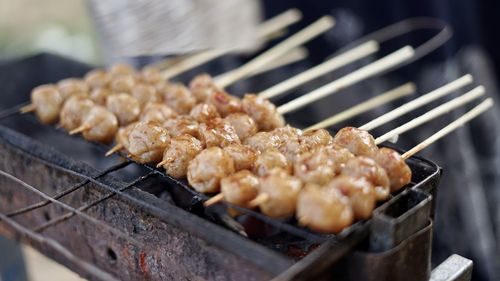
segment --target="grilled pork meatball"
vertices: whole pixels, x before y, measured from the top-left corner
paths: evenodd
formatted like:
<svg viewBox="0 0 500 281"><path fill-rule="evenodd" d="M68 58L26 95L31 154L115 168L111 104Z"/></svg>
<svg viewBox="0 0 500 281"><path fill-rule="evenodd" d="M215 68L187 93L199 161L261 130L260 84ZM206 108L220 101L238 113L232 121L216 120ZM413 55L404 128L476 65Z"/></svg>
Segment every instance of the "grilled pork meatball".
<svg viewBox="0 0 500 281"><path fill-rule="evenodd" d="M218 147L211 147L204 150L200 153L189 163L187 175L188 182L193 188L199 192L207 193L220 192L220 183L221 179L235 172L233 159L222 149Z"/></svg>
<svg viewBox="0 0 500 281"><path fill-rule="evenodd" d="M131 128L126 142L123 143L124 147L135 161L142 163L156 163L160 162L163 156L163 153L169 144L170 138L166 129L153 123L138 122Z"/></svg>
<svg viewBox="0 0 500 281"><path fill-rule="evenodd" d="M189 115L193 118L198 122L203 123L209 122L209 120L216 118L220 118L220 115L214 105L204 103L200 103L192 108Z"/></svg>
<svg viewBox="0 0 500 281"><path fill-rule="evenodd" d="M174 137L184 134L188 134L202 141L204 145L204 141L201 137L200 127L198 122L196 122L192 117L181 115L167 120L163 123L163 127L166 128L170 135Z"/></svg>
<svg viewBox="0 0 500 281"><path fill-rule="evenodd" d="M210 94L205 102L216 106L217 110L222 117L225 117L233 113L242 112L242 108L241 101L236 97L230 95L223 91L219 90L213 90Z"/></svg>
<svg viewBox="0 0 500 281"><path fill-rule="evenodd" d="M296 150L299 145L300 145L299 140L303 132L299 129L286 125L287 126L276 128L268 133L273 134L279 141L279 146L278 148L281 153L288 157L291 152Z"/></svg>
<svg viewBox="0 0 500 281"><path fill-rule="evenodd" d="M196 103L196 99L192 96L188 89L184 85L177 83L172 83L170 84L166 83L161 92L163 94L163 98L166 104L180 114L189 114L190 110L194 107Z"/></svg>
<svg viewBox="0 0 500 281"><path fill-rule="evenodd" d="M356 157L350 151L345 148L334 145L329 145L325 147L325 149L326 153L331 161L333 162L333 166L335 174L336 175L340 174L345 165L350 159Z"/></svg>
<svg viewBox="0 0 500 281"><path fill-rule="evenodd" d="M268 149L257 156L255 161L253 170L256 175L260 176L264 176L270 173L270 171L276 168L279 168L291 175L292 169L292 165L288 161L286 157L276 149Z"/></svg>
<svg viewBox="0 0 500 281"><path fill-rule="evenodd" d="M339 233L346 227L352 224L354 217L349 198L343 195L338 189L332 188L322 188L312 185L308 185L304 188L303 188L298 196L297 205L297 214L296 214L299 224L317 232L324 233Z"/></svg>
<svg viewBox="0 0 500 281"><path fill-rule="evenodd" d="M229 122L232 125L241 141L243 141L249 137L254 135L258 132L257 127L255 122L251 117L246 114L242 113L233 113L225 117L225 120Z"/></svg>
<svg viewBox="0 0 500 281"><path fill-rule="evenodd" d="M121 144L124 148L127 144L128 146L128 136L133 127L138 123L136 122L135 122L123 127L119 127L117 132L115 136L115 143L117 144Z"/></svg>
<svg viewBox="0 0 500 281"><path fill-rule="evenodd" d="M245 169L251 170L257 157L258 152L249 146L245 145L237 144L232 144L223 148L225 152L226 152L230 155L234 162L235 170L237 171Z"/></svg>
<svg viewBox="0 0 500 281"><path fill-rule="evenodd" d="M374 185L375 189L376 199L379 200L384 200L388 198L390 194L390 182L387 174L385 170L374 161L373 159L361 156L357 156L348 160L342 170L341 174L349 176L356 178L364 178Z"/></svg>
<svg viewBox="0 0 500 281"><path fill-rule="evenodd" d="M140 120L144 122L156 122L160 124L164 123L168 120L175 118L179 115L172 109L166 105L162 103L148 103L143 109L140 116Z"/></svg>
<svg viewBox="0 0 500 281"><path fill-rule="evenodd" d="M304 153L298 157L294 163L294 175L299 178L306 183L312 183L320 185L323 185L327 183L332 180L335 174L334 166L334 162L330 158L328 154L328 148L320 147L312 151Z"/></svg>
<svg viewBox="0 0 500 281"><path fill-rule="evenodd" d="M95 105L93 101L83 96L76 95L69 98L64 104L61 110L60 115L60 123L61 127L68 131L70 131L82 125L84 119Z"/></svg>
<svg viewBox="0 0 500 281"><path fill-rule="evenodd" d="M224 200L230 203L240 206L245 207L249 207L248 203L256 197L259 191L259 179L248 170L242 170L223 178L220 183L221 187L221 192L224 196Z"/></svg>
<svg viewBox="0 0 500 281"><path fill-rule="evenodd" d="M302 186L302 184L300 180L288 174L287 172L280 169L273 169L270 173L260 178L260 184L259 193L264 194L269 198L258 205L262 213L270 217L277 218L282 218L292 216L295 212L297 204L297 198Z"/></svg>
<svg viewBox="0 0 500 281"><path fill-rule="evenodd" d="M90 141L94 141L106 143L111 141L114 137L118 129L118 120L114 114L104 107L100 106L95 106L90 109L87 115L84 119L82 125L87 129L83 131L83 137Z"/></svg>
<svg viewBox="0 0 500 281"><path fill-rule="evenodd" d="M219 118L214 119L210 120L206 123L200 123L200 132L201 140L205 143L206 147L210 147L214 146L223 147L233 144L239 144L241 143L233 127L228 122L223 119Z"/></svg>
<svg viewBox="0 0 500 281"><path fill-rule="evenodd" d="M282 127L285 125L285 121L282 115L277 112L275 105L270 102L269 100L261 98L256 95L252 94L246 94L241 102L244 112L253 118L256 123L260 131L270 131L276 128Z"/></svg>
<svg viewBox="0 0 500 281"><path fill-rule="evenodd" d="M109 69L109 73L112 77L113 78L120 76L127 75L135 75L136 72L134 68L130 65L126 63L122 62L112 65Z"/></svg>
<svg viewBox="0 0 500 281"><path fill-rule="evenodd" d="M164 80L161 74L160 70L154 67L144 67L140 72L139 76L141 81L142 81L149 84L155 84L160 82Z"/></svg>
<svg viewBox="0 0 500 281"><path fill-rule="evenodd" d="M96 104L105 106L108 97L113 94L113 92L107 88L94 88L90 93L90 94L89 98L96 103Z"/></svg>
<svg viewBox="0 0 500 281"><path fill-rule="evenodd" d="M92 88L104 88L108 86L110 81L110 75L103 69L96 69L89 71L84 77L85 82Z"/></svg>
<svg viewBox="0 0 500 281"><path fill-rule="evenodd" d="M108 110L115 114L118 120L120 126L125 126L129 124L138 120L141 112L140 102L135 98L129 95L124 93L119 94L115 94L108 96L106 104Z"/></svg>
<svg viewBox="0 0 500 281"><path fill-rule="evenodd" d="M180 179L186 177L189 163L196 155L200 153L203 149L202 143L197 139L189 135L185 134L172 138L168 147L163 154L162 166L165 170L167 174L175 178Z"/></svg>
<svg viewBox="0 0 500 281"><path fill-rule="evenodd" d="M140 83L142 84L135 84L132 89L131 94L132 96L138 100L141 106L142 107L143 107L150 103L157 103L161 102L161 98L159 94L157 92L155 87L151 85Z"/></svg>
<svg viewBox="0 0 500 281"><path fill-rule="evenodd" d="M70 96L77 95L88 95L90 89L86 82L84 80L76 78L68 78L60 81L57 84L58 89L62 96L64 100L68 99Z"/></svg>
<svg viewBox="0 0 500 281"><path fill-rule="evenodd" d="M189 88L191 92L197 101L198 102L205 102L211 94L213 92L217 89L217 88L214 83L212 77L208 74L204 73L206 74L201 74L196 76L191 80L189 84Z"/></svg>
<svg viewBox="0 0 500 281"><path fill-rule="evenodd" d="M374 157L379 147L376 146L374 138L366 131L362 130L352 127L344 127L334 136L333 143L339 146L347 148L350 152L357 156L361 156Z"/></svg>
<svg viewBox="0 0 500 281"><path fill-rule="evenodd" d="M376 204L376 200L374 186L370 182L363 178L356 178L348 176L342 175L333 179L325 188L331 188L340 190L343 194L349 198L353 210L354 218L358 220L367 219L371 216Z"/></svg>
<svg viewBox="0 0 500 281"><path fill-rule="evenodd" d="M261 152L265 151L269 149L279 149L281 146L281 139L273 134L269 132L258 132L258 133L252 136L245 139L244 144L248 145L257 150Z"/></svg>
<svg viewBox="0 0 500 281"><path fill-rule="evenodd" d="M400 189L404 186L411 182L412 174L411 170L404 160L398 152L392 149L383 147L379 149L374 159L387 173L390 181L390 188L392 193Z"/></svg>
<svg viewBox="0 0 500 281"><path fill-rule="evenodd" d="M112 78L110 82L110 87L114 92L123 93L131 93L133 89L136 84L136 80L134 76L135 75L120 75L120 76Z"/></svg>
<svg viewBox="0 0 500 281"><path fill-rule="evenodd" d="M47 124L53 123L58 120L60 111L64 100L61 94L58 90L54 85L42 85L33 89L31 93L31 104L35 107L35 112L38 118L42 123Z"/></svg>
<svg viewBox="0 0 500 281"><path fill-rule="evenodd" d="M325 146L329 145L333 143L333 138L327 130L323 129L317 129L315 130L310 130L306 131L301 135L300 139L300 143L306 147L310 149L321 146Z"/></svg>

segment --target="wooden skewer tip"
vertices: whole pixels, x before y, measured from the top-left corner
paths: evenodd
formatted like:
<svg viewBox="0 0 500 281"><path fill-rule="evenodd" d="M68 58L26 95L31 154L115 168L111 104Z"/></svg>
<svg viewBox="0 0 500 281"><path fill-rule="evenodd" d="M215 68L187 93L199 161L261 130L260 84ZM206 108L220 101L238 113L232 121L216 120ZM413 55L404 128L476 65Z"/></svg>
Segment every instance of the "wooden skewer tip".
<svg viewBox="0 0 500 281"><path fill-rule="evenodd" d="M259 206L259 205L268 201L270 197L269 196L267 193L261 193L247 204L251 208L255 208Z"/></svg>
<svg viewBox="0 0 500 281"><path fill-rule="evenodd" d="M224 199L224 194L222 193L220 193L212 197L203 203L204 206L207 207L215 204L218 203Z"/></svg>
<svg viewBox="0 0 500 281"><path fill-rule="evenodd" d="M160 162L155 166L158 168L159 168L168 162L165 160L164 160Z"/></svg>
<svg viewBox="0 0 500 281"><path fill-rule="evenodd" d="M25 106L24 106L19 109L21 110L19 110L21 114L23 114L35 111L36 109L36 105L34 104L30 104Z"/></svg>
<svg viewBox="0 0 500 281"><path fill-rule="evenodd" d="M74 135L85 131L91 128L89 128L89 127L85 125L82 125L74 129L69 132L70 135Z"/></svg>
<svg viewBox="0 0 500 281"><path fill-rule="evenodd" d="M123 145L121 144L116 144L116 145L106 152L105 156L107 157L115 153L123 148Z"/></svg>

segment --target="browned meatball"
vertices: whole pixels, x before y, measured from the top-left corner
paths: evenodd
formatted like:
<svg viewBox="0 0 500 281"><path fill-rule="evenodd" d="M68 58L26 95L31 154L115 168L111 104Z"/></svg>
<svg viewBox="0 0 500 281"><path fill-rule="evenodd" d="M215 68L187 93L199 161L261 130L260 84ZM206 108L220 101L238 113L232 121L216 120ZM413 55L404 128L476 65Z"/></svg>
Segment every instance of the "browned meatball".
<svg viewBox="0 0 500 281"><path fill-rule="evenodd" d="M404 160L398 152L392 149L388 148L382 148L378 150L378 151L374 159L387 173L390 180L390 188L392 193L400 189L404 186L411 182L412 174L411 170Z"/></svg>
<svg viewBox="0 0 500 281"><path fill-rule="evenodd" d="M31 93L31 102L34 108L35 108L35 112L38 118L42 123L47 124L53 123L58 120L60 111L64 100L61 94L54 85L42 85L33 89Z"/></svg>
<svg viewBox="0 0 500 281"><path fill-rule="evenodd" d="M257 157L257 151L250 147L250 146L238 144L232 144L225 147L224 146L224 150L230 155L234 162L235 170L237 171L245 169L251 170Z"/></svg>
<svg viewBox="0 0 500 281"><path fill-rule="evenodd" d="M96 69L89 71L84 77L85 82L92 88L104 88L108 86L110 81L110 75L103 69Z"/></svg>
<svg viewBox="0 0 500 281"><path fill-rule="evenodd" d="M68 131L70 131L82 125L84 119L95 105L93 101L87 98L82 96L77 95L69 98L64 104L61 110L60 115L60 123L61 127Z"/></svg>
<svg viewBox="0 0 500 281"><path fill-rule="evenodd" d="M128 137L132 128L134 128L137 123L138 122L135 122L123 127L119 127L119 128L115 136L115 140L116 144L121 144L124 148L127 144L128 147Z"/></svg>
<svg viewBox="0 0 500 281"><path fill-rule="evenodd" d="M170 139L167 130L160 126L154 124L156 123L137 122L130 130L127 141L123 143L124 147L135 161L142 163L157 163L161 161L163 154L169 143Z"/></svg>
<svg viewBox="0 0 500 281"><path fill-rule="evenodd" d="M373 159L361 156L360 156L349 159L343 168L341 174L349 176L356 178L364 178L374 185L377 200L385 200L389 197L390 193L390 182L387 174L385 170L374 161Z"/></svg>
<svg viewBox="0 0 500 281"><path fill-rule="evenodd" d="M96 103L96 104L105 106L108 97L113 94L113 92L107 88L94 88L90 93L90 99Z"/></svg>
<svg viewBox="0 0 500 281"><path fill-rule="evenodd" d="M356 178L344 175L341 175L332 180L325 188L332 188L340 190L343 194L347 196L350 200L355 219L361 220L370 218L375 207L376 201L374 186L370 182L363 178Z"/></svg>
<svg viewBox="0 0 500 281"><path fill-rule="evenodd" d="M269 149L278 149L282 146L281 140L279 137L269 132L258 132L258 133L252 136L245 139L244 144L248 145L257 150L261 152L265 151Z"/></svg>
<svg viewBox="0 0 500 281"><path fill-rule="evenodd" d="M338 189L330 188L320 188L313 185L309 185L302 189L298 196L297 205L297 214L296 214L299 224L317 232L324 233L339 233L345 228L353 223L353 211L349 199L341 193Z"/></svg>
<svg viewBox="0 0 500 281"><path fill-rule="evenodd" d="M225 151L218 147L212 147L204 150L195 157L190 163L188 167L187 177L190 185L199 192L207 193L220 192L220 183L221 179L235 172L233 160Z"/></svg>
<svg viewBox="0 0 500 281"><path fill-rule="evenodd" d="M223 119L219 118L215 118L206 123L201 123L200 126L201 140L205 143L206 147L210 147L214 146L223 147L233 144L239 144L241 143L233 127L228 122Z"/></svg>
<svg viewBox="0 0 500 281"><path fill-rule="evenodd" d="M269 100L261 98L256 95L252 94L246 94L242 101L242 106L245 113L252 117L258 126L259 130L266 131L270 131L276 128L282 127L285 125L285 121L282 115L278 113L276 107Z"/></svg>
<svg viewBox="0 0 500 281"><path fill-rule="evenodd" d="M174 118L169 119L163 123L163 127L166 128L170 135L174 137L184 134L188 134L200 140L204 145L204 141L201 136L200 127L199 123L192 118L184 115L181 115Z"/></svg>
<svg viewBox="0 0 500 281"><path fill-rule="evenodd" d="M323 129L318 129L314 130L309 130L304 132L300 138L300 143L310 149L312 149L321 146L325 146L329 145L333 143L333 138L327 130Z"/></svg>
<svg viewBox="0 0 500 281"><path fill-rule="evenodd" d="M299 140L303 132L299 129L287 125L282 127L276 128L268 133L279 139L279 148L280 152L286 156L299 145L300 145Z"/></svg>
<svg viewBox="0 0 500 281"><path fill-rule="evenodd" d="M206 101L213 91L217 89L217 88L214 83L211 76L207 74L201 74L194 77L189 84L189 88L196 100L201 103Z"/></svg>
<svg viewBox="0 0 500 281"><path fill-rule="evenodd" d="M266 215L275 218L282 218L292 216L295 212L297 204L297 198L302 186L302 184L300 180L288 174L287 172L280 169L274 169L268 174L260 178L260 185L259 194L265 194L268 199L261 203L259 205L261 212Z"/></svg>
<svg viewBox="0 0 500 281"><path fill-rule="evenodd" d="M240 206L244 207L248 207L248 203L256 197L258 193L259 189L259 179L248 170L242 170L226 177L221 180L221 191L224 196L224 200L230 203Z"/></svg>
<svg viewBox="0 0 500 281"><path fill-rule="evenodd" d="M173 177L178 179L186 177L189 163L196 155L200 153L203 149L202 143L197 139L189 135L185 134L172 138L168 147L163 154L163 159L161 163L167 174Z"/></svg>
<svg viewBox="0 0 500 281"><path fill-rule="evenodd" d="M335 174L337 175L341 173L343 168L345 165L350 159L355 157L350 151L345 148L334 145L329 145L323 148L323 149L333 163L333 166Z"/></svg>
<svg viewBox="0 0 500 281"><path fill-rule="evenodd" d="M162 103L148 103L143 109L141 113L140 120L144 122L155 122L161 124L165 123L166 121L177 117L177 113L172 109L166 105Z"/></svg>
<svg viewBox="0 0 500 281"><path fill-rule="evenodd" d="M258 131L255 121L249 116L247 114L241 113L233 113L225 117L225 120L229 122L232 125L241 141L243 141L249 137L255 135Z"/></svg>
<svg viewBox="0 0 500 281"><path fill-rule="evenodd" d="M112 77L113 78L120 76L127 75L135 75L136 72L134 68L130 65L126 63L122 62L112 65L109 69L109 73Z"/></svg>
<svg viewBox="0 0 500 281"><path fill-rule="evenodd" d="M166 104L180 114L189 114L190 110L194 107L196 103L195 99L189 91L184 85L177 83L172 83L170 84L166 83L161 93L163 94L163 98Z"/></svg>
<svg viewBox="0 0 500 281"><path fill-rule="evenodd" d="M129 95L124 93L115 94L108 96L106 104L108 110L115 114L118 120L120 126L125 126L129 124L138 120L140 115L141 111L140 103L133 97Z"/></svg>
<svg viewBox="0 0 500 281"><path fill-rule="evenodd" d="M206 101L206 102L215 106L222 117L226 117L228 115L233 113L242 112L241 101L237 98L219 90L214 90L216 91L212 91Z"/></svg>
<svg viewBox="0 0 500 281"><path fill-rule="evenodd" d="M115 115L108 110L104 107L100 106L93 106L84 119L82 125L87 129L83 131L83 137L90 141L94 141L106 143L112 141L118 129L118 121Z"/></svg>
<svg viewBox="0 0 500 281"><path fill-rule="evenodd" d="M132 75L121 75L117 77L114 77L110 82L110 87L114 92L123 93L131 93L133 89L136 84L136 80L134 76Z"/></svg>
<svg viewBox="0 0 500 281"><path fill-rule="evenodd" d="M256 160L255 160L253 169L254 173L260 176L264 176L268 174L275 168L279 168L291 175L292 170L292 165L288 161L286 157L276 149L268 149L257 156Z"/></svg>
<svg viewBox="0 0 500 281"><path fill-rule="evenodd" d="M64 100L68 99L70 96L75 95L88 95L90 89L86 82L84 80L76 78L68 78L60 81L57 84L58 89L62 96Z"/></svg>
<svg viewBox="0 0 500 281"><path fill-rule="evenodd" d="M333 143L339 146L347 148L350 152L357 156L361 156L374 157L378 149L376 145L373 137L366 131L362 130L352 127L345 127L338 131L333 140Z"/></svg>
<svg viewBox="0 0 500 281"><path fill-rule="evenodd" d="M146 83L151 84L155 84L164 80L161 74L160 70L154 67L146 67L141 70L139 77L140 75L140 80Z"/></svg>
<svg viewBox="0 0 500 281"><path fill-rule="evenodd" d="M210 121L212 119L216 118L220 118L220 115L214 105L204 103L200 103L192 108L189 115L197 121L201 123L205 123Z"/></svg>
<svg viewBox="0 0 500 281"><path fill-rule="evenodd" d="M132 89L131 94L132 96L138 100L141 106L142 107L143 107L150 103L157 103L161 102L161 98L159 94L157 92L155 87L151 85L140 83L142 84L135 84Z"/></svg>
<svg viewBox="0 0 500 281"><path fill-rule="evenodd" d="M335 174L334 165L328 154L328 148L320 147L315 150L305 153L297 157L296 161L294 163L294 175L299 178L305 183L312 183L320 185L323 185L327 183L332 180Z"/></svg>

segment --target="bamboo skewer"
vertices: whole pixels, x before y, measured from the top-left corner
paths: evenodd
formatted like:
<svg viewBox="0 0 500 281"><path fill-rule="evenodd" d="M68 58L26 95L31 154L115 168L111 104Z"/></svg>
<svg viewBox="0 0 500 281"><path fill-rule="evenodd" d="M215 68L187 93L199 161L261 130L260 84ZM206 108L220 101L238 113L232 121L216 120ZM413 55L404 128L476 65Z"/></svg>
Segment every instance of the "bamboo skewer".
<svg viewBox="0 0 500 281"><path fill-rule="evenodd" d="M70 135L74 135L85 131L90 129L89 127L85 125L82 125L74 129L69 132Z"/></svg>
<svg viewBox="0 0 500 281"><path fill-rule="evenodd" d="M118 143L106 152L105 155L107 157L119 151L124 148L123 144L119 143Z"/></svg>
<svg viewBox="0 0 500 281"><path fill-rule="evenodd" d="M333 18L329 16L324 16L310 25L286 39L261 54L247 63L237 69L229 75L220 75L214 78L214 81L217 86L221 88L225 88L238 80L244 78L249 74L264 66L268 63L288 52L294 48L316 37L332 27L333 27L335 22Z"/></svg>
<svg viewBox="0 0 500 281"><path fill-rule="evenodd" d="M205 207L210 206L219 202L223 200L224 199L224 195L222 192L215 195L209 199L204 202L203 204Z"/></svg>
<svg viewBox="0 0 500 281"><path fill-rule="evenodd" d="M493 106L493 98L488 98L478 105L460 117L426 139L419 144L414 147L403 154L402 155L403 159L407 159L414 155L438 140L455 130L461 127L467 123L471 120L483 113Z"/></svg>
<svg viewBox="0 0 500 281"><path fill-rule="evenodd" d="M342 77L311 92L295 99L278 107L277 109L279 113L284 114L291 112L327 96L336 93L342 89L352 85L358 82L388 70L410 59L414 56L414 49L410 46L406 46L380 59Z"/></svg>
<svg viewBox="0 0 500 281"><path fill-rule="evenodd" d="M369 41L364 43L334 57L312 68L273 86L259 93L259 96L268 99L281 95L299 86L325 74L331 72L355 61L365 57L378 51L379 47L378 43L375 41Z"/></svg>
<svg viewBox="0 0 500 281"><path fill-rule="evenodd" d="M367 131L372 130L409 112L417 108L427 104L439 98L449 94L473 82L473 78L469 73L439 88L434 90L399 107L381 116L376 118L362 126L358 128Z"/></svg>
<svg viewBox="0 0 500 281"><path fill-rule="evenodd" d="M28 105L21 107L19 111L22 115L23 114L35 111L36 109L36 105L34 104L28 104Z"/></svg>
<svg viewBox="0 0 500 281"><path fill-rule="evenodd" d="M231 50L208 50L189 56L180 62L172 67L162 72L162 77L166 80L170 79L202 64L210 61L231 52ZM258 37L263 38L267 37L280 30L300 20L301 18L301 13L296 9L291 9L261 24L258 31Z"/></svg>
<svg viewBox="0 0 500 281"><path fill-rule="evenodd" d="M410 121L390 131L375 139L375 142L377 145L383 142L396 137L403 133L432 120L439 116L443 115L453 110L484 95L485 91L484 86L479 86L465 94L441 105Z"/></svg>
<svg viewBox="0 0 500 281"><path fill-rule="evenodd" d="M304 131L317 129L324 128L331 126L365 112L384 104L392 101L409 95L415 93L416 87L414 83L409 82L382 94L357 105L330 117L305 129Z"/></svg>
<svg viewBox="0 0 500 281"><path fill-rule="evenodd" d="M264 203L270 199L270 196L266 193L260 193L259 195L249 202L248 206L250 207L248 208L255 208L261 204Z"/></svg>

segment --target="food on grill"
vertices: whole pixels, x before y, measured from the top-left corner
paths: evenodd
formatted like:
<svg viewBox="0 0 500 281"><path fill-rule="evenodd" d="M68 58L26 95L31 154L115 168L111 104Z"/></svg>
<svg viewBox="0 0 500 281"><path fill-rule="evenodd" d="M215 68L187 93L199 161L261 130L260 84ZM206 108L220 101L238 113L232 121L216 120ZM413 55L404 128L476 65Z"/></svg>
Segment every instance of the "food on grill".
<svg viewBox="0 0 500 281"><path fill-rule="evenodd" d="M262 152L267 150L270 149L276 149L280 148L281 144L280 138L277 136L269 132L259 132L254 135L245 139L244 144L248 145L257 150Z"/></svg>
<svg viewBox="0 0 500 281"><path fill-rule="evenodd" d="M350 200L347 196L343 195L339 189L335 188L323 188L313 185L308 185L298 194L297 205L297 218L299 224L321 233L338 233L348 226L351 225L354 220L354 216Z"/></svg>
<svg viewBox="0 0 500 281"><path fill-rule="evenodd" d="M164 123L168 120L172 119L178 116L176 112L165 104L161 103L148 103L143 109L141 113L140 120L144 122L155 122L160 124Z"/></svg>
<svg viewBox="0 0 500 281"><path fill-rule="evenodd" d="M92 88L96 89L99 88L105 88L109 86L109 83L111 79L110 75L106 70L102 69L96 69L89 71L84 77L85 82Z"/></svg>
<svg viewBox="0 0 500 281"><path fill-rule="evenodd" d="M318 129L314 130L310 130L303 132L301 136L300 137L300 144L309 150L320 146L325 146L329 145L333 143L333 138L327 130L323 129Z"/></svg>
<svg viewBox="0 0 500 281"><path fill-rule="evenodd" d="M96 103L100 105L106 106L106 102L108 97L113 94L113 93L114 92L107 88L102 88L98 87L100 88L94 88L90 93L89 98L95 102Z"/></svg>
<svg viewBox="0 0 500 281"><path fill-rule="evenodd" d="M347 161L342 169L341 174L349 176L356 178L364 178L374 185L377 200L386 200L390 194L390 183L389 178L386 171L372 159L367 157L362 156L358 156L352 158Z"/></svg>
<svg viewBox="0 0 500 281"><path fill-rule="evenodd" d="M285 126L285 121L282 115L277 112L275 105L268 100L257 96L253 94L246 94L242 100L241 104L243 109L245 113L252 117L256 123L259 129L263 131L270 131L276 128Z"/></svg>
<svg viewBox="0 0 500 281"><path fill-rule="evenodd" d="M248 204L251 206L258 206L263 214L275 218L283 218L295 215L297 203L297 198L302 187L302 182L296 177L289 175L289 173L281 169L277 168L272 170L266 175L260 178L259 194L258 197L253 200Z"/></svg>
<svg viewBox="0 0 500 281"><path fill-rule="evenodd" d="M57 87L63 98L65 100L74 95L88 95L90 89L88 85L84 80L75 78L68 78L62 80L57 83Z"/></svg>
<svg viewBox="0 0 500 281"><path fill-rule="evenodd" d="M126 63L122 62L112 65L109 69L109 73L111 76L113 78L125 75L134 75L136 74L136 70L130 65Z"/></svg>
<svg viewBox="0 0 500 281"><path fill-rule="evenodd" d="M85 96L76 95L69 98L64 104L61 110L60 115L60 123L61 127L68 131L70 131L82 125L84 118L88 115L90 111L95 105L93 101Z"/></svg>
<svg viewBox="0 0 500 281"><path fill-rule="evenodd" d="M258 194L260 185L259 180L253 173L248 170L242 170L221 179L221 193L226 201L233 204L244 207L249 207L249 202L255 198Z"/></svg>
<svg viewBox="0 0 500 281"><path fill-rule="evenodd" d="M151 103L159 103L161 102L161 98L157 91L155 87L149 84L146 84L141 83L134 85L134 86L131 91L131 95L138 100L142 108L148 104Z"/></svg>
<svg viewBox="0 0 500 281"><path fill-rule="evenodd" d="M108 110L104 107L100 106L93 106L90 110L80 126L71 131L70 130L70 134L74 134L82 132L84 138L90 141L94 141L106 143L111 141L115 136L118 129L118 121L115 115Z"/></svg>
<svg viewBox="0 0 500 281"><path fill-rule="evenodd" d="M235 171L233 160L229 154L219 147L210 147L201 152L189 163L187 177L189 184L196 190L200 192L207 193L220 192L220 181L225 177L234 173Z"/></svg>
<svg viewBox="0 0 500 281"><path fill-rule="evenodd" d="M159 126L155 123L139 122L130 127L126 141L122 143L124 147L130 155L131 158L140 163L157 163L161 161L165 150L168 146L170 139L168 132L165 128Z"/></svg>
<svg viewBox="0 0 500 281"><path fill-rule="evenodd" d="M141 107L139 101L131 95L123 93L119 93L108 96L106 106L117 118L120 126L125 126L129 124L138 120L141 112Z"/></svg>
<svg viewBox="0 0 500 281"><path fill-rule="evenodd" d="M392 149L383 147L379 149L374 159L377 163L379 165L386 171L390 181L390 191L394 192L398 190L410 182L412 174L411 170L404 160L398 152Z"/></svg>
<svg viewBox="0 0 500 281"><path fill-rule="evenodd" d="M147 84L156 84L164 80L162 76L160 71L157 68L153 67L144 67L140 72L139 77L141 81Z"/></svg>
<svg viewBox="0 0 500 281"><path fill-rule="evenodd" d="M55 123L59 118L60 111L64 100L61 94L58 90L54 85L42 85L33 89L31 93L31 104L21 108L21 112L25 113L26 112L34 111L40 121L45 124Z"/></svg>
<svg viewBox="0 0 500 281"><path fill-rule="evenodd" d="M204 103L200 103L193 107L190 112L189 115L198 122L203 123L209 122L212 119L216 118L220 118L220 115L216 107L211 104Z"/></svg>
<svg viewBox="0 0 500 281"><path fill-rule="evenodd" d="M356 178L344 175L342 175L335 178L327 184L324 188L327 189L337 189L341 191L341 193L349 198L354 216L354 218L358 220L370 218L375 207L376 203L375 190L373 185L369 181L364 178Z"/></svg>
<svg viewBox="0 0 500 281"><path fill-rule="evenodd" d="M256 175L260 176L264 176L270 173L270 171L276 168L280 168L290 174L292 173L292 165L288 161L286 157L276 149L268 149L263 152L257 156L257 158L254 163L254 167L253 170Z"/></svg>
<svg viewBox="0 0 500 281"><path fill-rule="evenodd" d="M223 148L225 152L227 152L234 161L234 166L236 171L244 170L244 169L248 170L252 169L257 158L258 152L249 146L240 144L231 144Z"/></svg>
<svg viewBox="0 0 500 281"><path fill-rule="evenodd" d="M241 143L239 138L231 124L224 119L220 118L214 118L205 123L200 123L200 136L206 147L218 146L219 147L225 147L232 144L239 144Z"/></svg>
<svg viewBox="0 0 500 281"><path fill-rule="evenodd" d="M294 163L294 175L299 178L304 182L317 184L322 186L332 180L335 174L335 170L334 166L335 162L329 157L329 149L325 147L319 147L313 151L309 151L304 153L297 157L296 161Z"/></svg>
<svg viewBox="0 0 500 281"><path fill-rule="evenodd" d="M227 121L232 125L236 132L236 133L241 141L243 141L249 137L255 135L258 131L255 121L249 116L247 114L241 113L233 113L226 116L225 119Z"/></svg>
<svg viewBox="0 0 500 281"><path fill-rule="evenodd" d="M212 93L213 91L217 90L217 88L214 83L211 76L207 74L201 74L196 76L191 80L189 84L189 88L191 92L197 101L198 102L205 102Z"/></svg>
<svg viewBox="0 0 500 281"><path fill-rule="evenodd" d="M236 97L232 96L225 92L220 90L211 91L206 100L206 102L213 105L217 110L222 117L226 117L228 115L233 113L242 112L242 105L240 99Z"/></svg>
<svg viewBox="0 0 500 281"><path fill-rule="evenodd" d="M164 102L175 111L180 114L188 114L192 108L196 105L196 99L192 95L188 89L184 85L177 83L166 83L161 91L160 91L163 95Z"/></svg>
<svg viewBox="0 0 500 281"><path fill-rule="evenodd" d="M113 77L110 83L110 87L114 92L121 93L131 93L136 83L135 78L133 74L125 74L115 77Z"/></svg>
<svg viewBox="0 0 500 281"><path fill-rule="evenodd" d="M200 127L199 123L189 116L183 115L178 116L167 120L163 123L163 127L166 128L169 133L172 137L178 136L184 134L188 134L202 141L205 147L203 139L201 137Z"/></svg>
<svg viewBox="0 0 500 281"><path fill-rule="evenodd" d="M178 179L185 178L187 174L188 166L191 160L203 150L203 146L201 142L197 139L187 134L182 135L178 136L171 139L166 150L164 151L163 156L163 160L156 167L163 167L168 175Z"/></svg>
<svg viewBox="0 0 500 281"><path fill-rule="evenodd" d="M339 146L347 148L350 152L357 156L361 156L374 157L378 149L375 143L374 137L366 131L362 130L352 127L345 127L337 132L333 139L333 143Z"/></svg>

